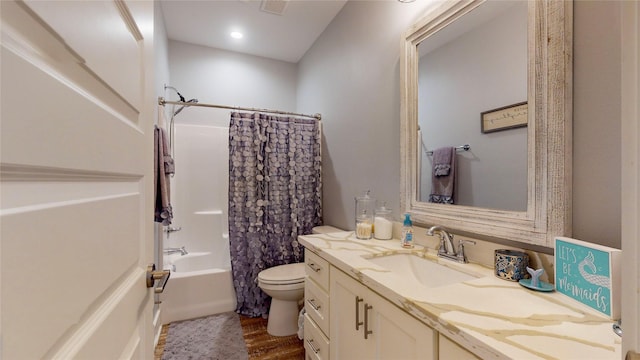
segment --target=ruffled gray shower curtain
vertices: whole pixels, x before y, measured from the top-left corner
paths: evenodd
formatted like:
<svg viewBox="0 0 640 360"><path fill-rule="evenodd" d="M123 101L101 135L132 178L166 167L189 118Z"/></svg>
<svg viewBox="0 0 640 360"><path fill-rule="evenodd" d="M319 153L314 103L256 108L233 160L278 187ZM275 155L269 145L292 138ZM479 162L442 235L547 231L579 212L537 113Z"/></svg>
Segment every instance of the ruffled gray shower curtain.
<svg viewBox="0 0 640 360"><path fill-rule="evenodd" d="M273 266L303 261L303 247L297 242L297 236L311 233L313 227L322 224L320 134L319 121L268 115L261 113L242 113L234 112L231 116L229 135L229 235L232 271L237 298L237 312L247 316L263 316L268 313L270 299L258 286L258 272Z"/></svg>

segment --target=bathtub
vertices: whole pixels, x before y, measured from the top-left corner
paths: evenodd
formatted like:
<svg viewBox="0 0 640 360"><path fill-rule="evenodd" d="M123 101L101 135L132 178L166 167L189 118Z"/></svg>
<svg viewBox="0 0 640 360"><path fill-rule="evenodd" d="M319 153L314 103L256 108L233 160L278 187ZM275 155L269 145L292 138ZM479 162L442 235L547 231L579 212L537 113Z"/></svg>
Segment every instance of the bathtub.
<svg viewBox="0 0 640 360"><path fill-rule="evenodd" d="M215 268L215 254L208 252L194 252L186 255L174 254L165 257L165 269L171 270L171 275L164 292L160 295L162 320L162 324L236 310L236 297L230 268Z"/></svg>

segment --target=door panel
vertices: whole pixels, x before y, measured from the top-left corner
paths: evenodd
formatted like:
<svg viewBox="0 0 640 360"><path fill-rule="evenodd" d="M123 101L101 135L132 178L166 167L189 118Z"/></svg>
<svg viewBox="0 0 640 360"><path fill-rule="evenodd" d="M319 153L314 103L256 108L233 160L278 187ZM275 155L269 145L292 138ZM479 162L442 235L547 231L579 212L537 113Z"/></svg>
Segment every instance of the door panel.
<svg viewBox="0 0 640 360"><path fill-rule="evenodd" d="M140 86L131 86L132 83L139 83L141 78L140 58L141 54L138 42L142 36L129 12L123 8L123 4L117 1L89 1L85 3L76 0L68 1L57 1L57 6L51 6L51 2L27 0L26 4L32 10L61 36L65 43L69 45L83 60L88 68L101 80L110 86L128 102L136 107L140 107L141 95ZM63 6L65 10L62 14L58 9Z"/></svg>
<svg viewBox="0 0 640 360"><path fill-rule="evenodd" d="M77 169L73 176L92 176L87 171L116 174L128 173L130 177L143 167L141 156L130 156L131 153L141 153L145 150L140 142L144 135L137 126L132 127L138 121L136 112L130 110L124 115L118 110L127 110L128 105L121 103L118 109L111 108L89 93L86 87L100 87L96 80L91 84L68 83L69 79L65 74L52 69L44 69L32 60L2 48L2 90L3 115L16 116L16 121L5 121L3 117L1 140L3 163L50 167L61 169ZM31 151L11 151L20 147L31 148ZM113 146L116 142L128 146ZM74 71L82 71L78 65Z"/></svg>
<svg viewBox="0 0 640 360"><path fill-rule="evenodd" d="M2 336L0 358L12 359L61 358L113 359L118 358L151 358L153 350L153 292L146 288L146 265L152 261L153 147L153 43L153 2L143 1L127 4L121 0L40 2L0 1L2 19L0 137L0 183L2 194L0 205L0 332Z"/></svg>

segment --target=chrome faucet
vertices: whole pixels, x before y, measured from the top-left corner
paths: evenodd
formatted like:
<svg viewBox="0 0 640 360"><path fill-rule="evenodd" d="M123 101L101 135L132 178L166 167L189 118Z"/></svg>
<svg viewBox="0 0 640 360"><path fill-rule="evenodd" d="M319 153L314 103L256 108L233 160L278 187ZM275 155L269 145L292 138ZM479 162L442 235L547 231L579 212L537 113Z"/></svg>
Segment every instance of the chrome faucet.
<svg viewBox="0 0 640 360"><path fill-rule="evenodd" d="M440 246L438 251L438 255L443 254L451 255L455 256L456 255L453 244L453 235L449 233L443 228L439 226L433 226L427 230L427 235L432 236L439 232L440 240Z"/></svg>
<svg viewBox="0 0 640 360"><path fill-rule="evenodd" d="M185 248L185 246L180 247L182 248L169 248L163 249L163 252L168 255L179 253L183 256L189 253L187 251Z"/></svg>
<svg viewBox="0 0 640 360"><path fill-rule="evenodd" d="M427 230L427 235L434 236L437 232L440 237L440 244L437 255L444 258L456 261L462 263L467 263L468 261L464 253L464 244L467 243L476 244L476 242L472 240L467 240L463 239L458 241L458 248L457 253L454 248L453 241L453 234L450 234L447 230L442 227L438 226L433 226Z"/></svg>

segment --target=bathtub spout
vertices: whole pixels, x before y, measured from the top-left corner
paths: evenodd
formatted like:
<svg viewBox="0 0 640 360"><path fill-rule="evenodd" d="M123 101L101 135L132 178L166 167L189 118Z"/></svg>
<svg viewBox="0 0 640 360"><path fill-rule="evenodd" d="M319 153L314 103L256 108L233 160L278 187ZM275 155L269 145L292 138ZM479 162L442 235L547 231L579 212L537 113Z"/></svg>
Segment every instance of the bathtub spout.
<svg viewBox="0 0 640 360"><path fill-rule="evenodd" d="M187 254L189 254L183 245L181 248L169 248L163 249L163 252L168 255L176 253L180 253L183 256Z"/></svg>

